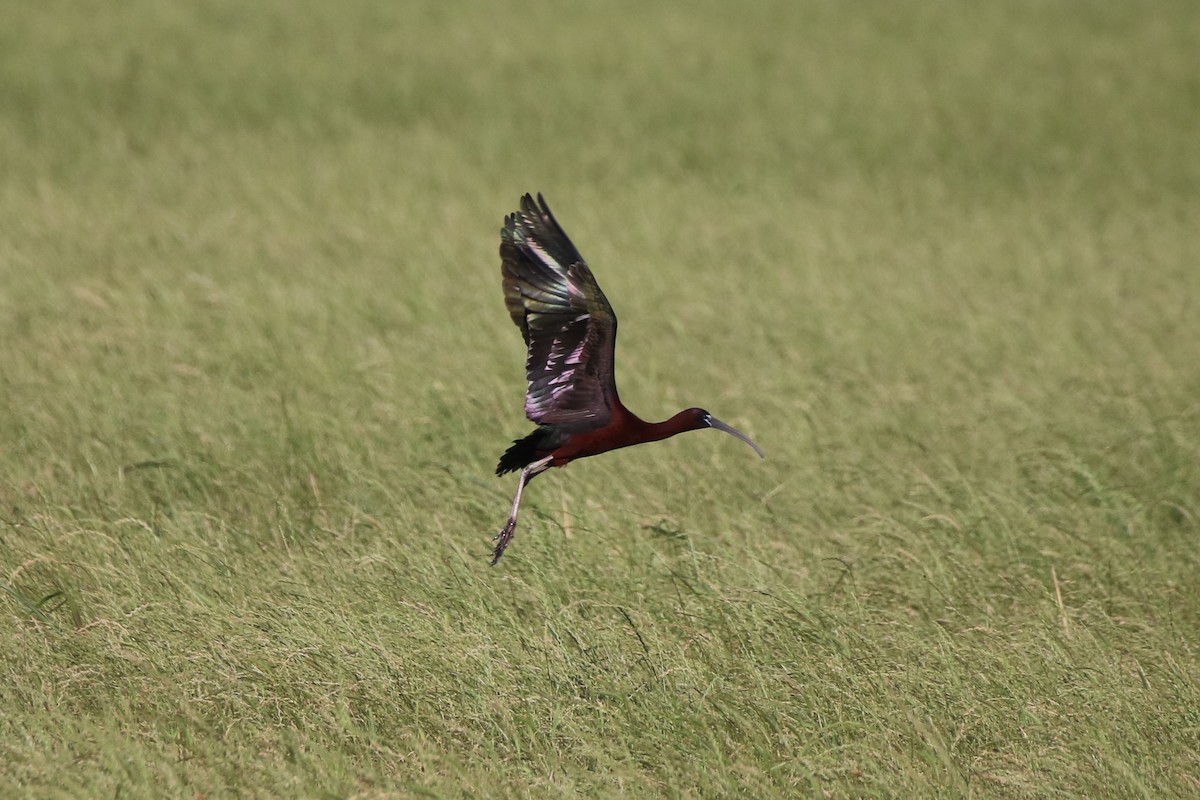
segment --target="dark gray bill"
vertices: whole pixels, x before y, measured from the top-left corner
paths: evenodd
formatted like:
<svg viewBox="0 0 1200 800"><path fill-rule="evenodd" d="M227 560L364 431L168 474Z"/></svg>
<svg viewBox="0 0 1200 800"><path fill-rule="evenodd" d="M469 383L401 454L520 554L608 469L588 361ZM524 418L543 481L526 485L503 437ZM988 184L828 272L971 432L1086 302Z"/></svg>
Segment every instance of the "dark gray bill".
<svg viewBox="0 0 1200 800"><path fill-rule="evenodd" d="M708 418L708 423L710 427L726 432L740 439L752 447L761 458L765 458L765 454L757 444L745 434L731 426L709 415Z"/></svg>

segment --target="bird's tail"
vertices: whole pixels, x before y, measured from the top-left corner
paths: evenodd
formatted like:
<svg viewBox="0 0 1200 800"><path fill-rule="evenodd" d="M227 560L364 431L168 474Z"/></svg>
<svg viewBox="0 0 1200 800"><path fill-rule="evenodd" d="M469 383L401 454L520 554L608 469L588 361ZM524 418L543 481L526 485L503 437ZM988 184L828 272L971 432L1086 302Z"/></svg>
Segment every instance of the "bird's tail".
<svg viewBox="0 0 1200 800"><path fill-rule="evenodd" d="M500 459L496 469L496 475L503 475L507 473L520 470L531 463L545 456L555 448L551 431L545 428L538 428L526 437L515 440Z"/></svg>

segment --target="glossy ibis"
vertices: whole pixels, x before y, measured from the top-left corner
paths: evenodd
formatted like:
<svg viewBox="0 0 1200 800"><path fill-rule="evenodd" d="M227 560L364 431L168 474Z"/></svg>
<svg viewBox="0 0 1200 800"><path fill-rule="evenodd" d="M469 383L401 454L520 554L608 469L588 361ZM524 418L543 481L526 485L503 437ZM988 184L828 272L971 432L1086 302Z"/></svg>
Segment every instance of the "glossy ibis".
<svg viewBox="0 0 1200 800"><path fill-rule="evenodd" d="M614 351L618 319L587 264L557 222L541 195L535 200L528 193L521 199L519 211L507 216L501 234L500 250L506 306L514 322L521 330L528 350L526 369L528 384L525 403L526 417L539 425L530 435L515 441L499 460L496 475L522 470L510 516L497 536L492 563L496 564L514 535L523 490L532 478L551 467L561 467L574 460L632 445L664 439L686 431L714 428L737 436L763 457L763 451L746 435L699 408L689 408L660 423L647 423L621 405L614 378Z"/></svg>

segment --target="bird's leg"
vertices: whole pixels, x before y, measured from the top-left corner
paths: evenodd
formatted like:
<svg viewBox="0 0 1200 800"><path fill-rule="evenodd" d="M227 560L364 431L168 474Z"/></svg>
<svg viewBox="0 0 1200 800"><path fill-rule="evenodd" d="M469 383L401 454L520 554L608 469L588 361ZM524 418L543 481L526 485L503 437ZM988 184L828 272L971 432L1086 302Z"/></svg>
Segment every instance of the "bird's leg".
<svg viewBox="0 0 1200 800"><path fill-rule="evenodd" d="M549 468L552 457L548 456L540 460L532 463L523 468L510 515L504 527L493 539L496 543L491 564L493 567L497 564L514 535L523 491L526 485L533 477Z"/></svg>

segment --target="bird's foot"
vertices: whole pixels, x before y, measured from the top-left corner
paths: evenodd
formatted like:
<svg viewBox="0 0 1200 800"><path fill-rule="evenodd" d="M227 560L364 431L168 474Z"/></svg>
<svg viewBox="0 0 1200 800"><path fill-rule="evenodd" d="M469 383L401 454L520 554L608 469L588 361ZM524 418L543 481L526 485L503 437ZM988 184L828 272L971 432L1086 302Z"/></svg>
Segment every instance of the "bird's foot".
<svg viewBox="0 0 1200 800"><path fill-rule="evenodd" d="M499 561L509 543L515 535L516 519L510 519L501 531L496 534L492 540L496 542L492 559L491 566L495 566Z"/></svg>

